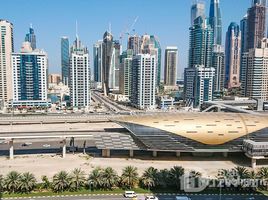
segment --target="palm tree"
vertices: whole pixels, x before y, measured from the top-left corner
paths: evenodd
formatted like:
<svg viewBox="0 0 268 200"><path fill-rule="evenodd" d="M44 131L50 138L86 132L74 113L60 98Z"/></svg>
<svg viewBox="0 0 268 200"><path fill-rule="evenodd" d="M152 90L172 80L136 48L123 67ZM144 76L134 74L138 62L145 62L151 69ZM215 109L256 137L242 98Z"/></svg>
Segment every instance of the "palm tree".
<svg viewBox="0 0 268 200"><path fill-rule="evenodd" d="M149 167L149 168L145 170L141 178L141 181L144 187L148 188L148 190L149 190L157 185L158 170L153 167Z"/></svg>
<svg viewBox="0 0 268 200"><path fill-rule="evenodd" d="M27 173L23 173L19 178L19 191L23 193L27 193L27 194L31 192L36 186L36 179L34 175L32 173L26 172Z"/></svg>
<svg viewBox="0 0 268 200"><path fill-rule="evenodd" d="M180 186L181 178L184 174L184 170L185 172L184 168L183 168L180 166L173 166L175 167L171 168L170 172L171 178L172 183L175 184L176 188L179 189L180 189Z"/></svg>
<svg viewBox="0 0 268 200"><path fill-rule="evenodd" d="M241 179L245 179L249 178L249 171L244 167L238 167L240 166L234 168L234 169L236 173L236 175L239 176L237 177Z"/></svg>
<svg viewBox="0 0 268 200"><path fill-rule="evenodd" d="M13 193L18 192L19 187L19 183L20 175L19 173L15 171L10 171L12 172L8 173L4 181L4 186L9 193Z"/></svg>
<svg viewBox="0 0 268 200"><path fill-rule="evenodd" d="M160 170L157 176L158 176L157 181L158 179L158 185L159 185L164 188L169 187L167 186L171 185L170 176L170 171L166 169L161 169L163 170Z"/></svg>
<svg viewBox="0 0 268 200"><path fill-rule="evenodd" d="M70 177L71 177L71 183L70 187L76 191L80 190L82 186L83 187L84 185L86 180L85 176L85 172L80 169L77 169L77 168L73 170Z"/></svg>
<svg viewBox="0 0 268 200"><path fill-rule="evenodd" d="M263 167L261 168L260 168L257 174L259 178L263 181L267 182L268 180L268 168L267 167ZM268 190L268 185L266 185L266 189Z"/></svg>
<svg viewBox="0 0 268 200"><path fill-rule="evenodd" d="M90 186L89 184L90 188L92 183L93 189L97 189L97 188L101 187L102 183L102 172L101 168L95 168L90 174L88 179Z"/></svg>
<svg viewBox="0 0 268 200"><path fill-rule="evenodd" d="M121 178L122 184L131 189L131 188L135 186L135 185L138 181L138 176L137 167L129 166L128 166L124 168L123 171Z"/></svg>
<svg viewBox="0 0 268 200"><path fill-rule="evenodd" d="M51 184L49 181L48 177L44 175L44 176L41 177L42 183L41 187L42 189L46 189L46 190L50 188Z"/></svg>
<svg viewBox="0 0 268 200"><path fill-rule="evenodd" d="M112 187L114 187L118 182L118 176L114 169L110 168L112 167L107 167L107 168L103 170L102 175L102 185L104 189L112 189Z"/></svg>
<svg viewBox="0 0 268 200"><path fill-rule="evenodd" d="M0 194L3 192L4 188L4 179L3 175L0 175ZM1 196L0 195L0 197L1 197Z"/></svg>
<svg viewBox="0 0 268 200"><path fill-rule="evenodd" d="M53 176L53 181L52 186L54 191L58 192L62 192L68 189L69 189L70 179L70 178L67 172L66 171L62 171L58 173Z"/></svg>

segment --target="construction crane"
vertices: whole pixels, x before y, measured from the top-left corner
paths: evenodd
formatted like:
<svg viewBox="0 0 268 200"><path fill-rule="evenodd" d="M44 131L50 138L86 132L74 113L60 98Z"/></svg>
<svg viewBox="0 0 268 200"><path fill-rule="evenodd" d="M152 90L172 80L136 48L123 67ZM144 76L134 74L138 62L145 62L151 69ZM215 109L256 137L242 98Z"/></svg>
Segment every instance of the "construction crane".
<svg viewBox="0 0 268 200"><path fill-rule="evenodd" d="M121 32L119 38L120 38L120 42L122 45L122 41L124 38L125 33L127 36L128 34L128 39L132 30L134 33L135 31L134 27L139 17L140 16L137 16L134 21L129 28L127 28L123 31Z"/></svg>

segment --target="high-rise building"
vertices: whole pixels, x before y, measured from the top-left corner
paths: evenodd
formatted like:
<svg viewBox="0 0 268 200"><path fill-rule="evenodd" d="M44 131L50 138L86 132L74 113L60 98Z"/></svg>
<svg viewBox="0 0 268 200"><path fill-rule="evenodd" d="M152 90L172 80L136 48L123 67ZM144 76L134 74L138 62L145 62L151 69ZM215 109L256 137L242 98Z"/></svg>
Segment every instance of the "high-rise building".
<svg viewBox="0 0 268 200"><path fill-rule="evenodd" d="M40 106L47 105L47 81L48 75L47 77L48 65L48 58L46 52L37 49L33 50L30 42L24 42L20 53L12 53L12 70L13 74L12 78L13 86L13 105L21 106L25 105L26 106Z"/></svg>
<svg viewBox="0 0 268 200"><path fill-rule="evenodd" d="M103 45L102 52L103 50L102 57L102 68L103 88L104 94L107 96L109 92L109 78L111 63L113 48L113 37L111 33L107 31L106 31L103 36Z"/></svg>
<svg viewBox="0 0 268 200"><path fill-rule="evenodd" d="M241 57L243 53L247 52L248 48L247 47L247 23L248 17L246 14L240 22L241 38Z"/></svg>
<svg viewBox="0 0 268 200"><path fill-rule="evenodd" d="M133 57L132 70L132 84L131 95L130 97L132 105L140 109L154 109L155 107L155 96L156 90L155 92L156 82L157 78L156 77L157 66L156 65L156 60L157 60L155 55L145 54L139 54Z"/></svg>
<svg viewBox="0 0 268 200"><path fill-rule="evenodd" d="M223 47L220 45L214 45L214 49L212 55L212 66L215 70L215 74L213 86L213 89L215 97L221 93L224 89L225 75L225 55Z"/></svg>
<svg viewBox="0 0 268 200"><path fill-rule="evenodd" d="M78 36L76 36L76 40L71 48L70 57L70 92L71 106L79 108L85 108L87 109L90 105L91 98L90 91L90 82L91 78L90 71L90 67L88 49L82 45L81 41L79 40Z"/></svg>
<svg viewBox="0 0 268 200"><path fill-rule="evenodd" d="M233 22L229 25L226 35L226 43L225 47L226 61L226 73L225 78L226 76L225 82L228 89L240 87L240 78L241 50L241 32L239 28L239 25Z"/></svg>
<svg viewBox="0 0 268 200"><path fill-rule="evenodd" d="M0 101L6 102L11 99L12 99L12 78L11 59L11 55L13 51L14 53L13 34L13 24L6 20L1 20L0 18L0 41L1 39L0 46Z"/></svg>
<svg viewBox="0 0 268 200"><path fill-rule="evenodd" d="M267 101L268 99L268 39L266 38L265 37L262 41L261 46L260 48L250 49L249 52L244 54L243 57L242 68L244 68L242 76L242 91L244 96L256 99L261 99Z"/></svg>
<svg viewBox="0 0 268 200"><path fill-rule="evenodd" d="M25 38L25 42L30 42L32 49L35 50L36 48L36 35L34 34L34 30L32 26L32 24L31 24L29 29L29 33L26 34Z"/></svg>
<svg viewBox="0 0 268 200"><path fill-rule="evenodd" d="M195 25L194 24L194 20L199 17L202 16L200 17L205 17L205 3L203 2L197 2L193 4L191 8L191 26Z"/></svg>
<svg viewBox="0 0 268 200"><path fill-rule="evenodd" d="M131 95L131 91L132 73L132 65L133 55L133 51L132 49L128 49L122 53L120 60L120 75L119 77L120 83L119 85L120 93L128 97Z"/></svg>
<svg viewBox="0 0 268 200"><path fill-rule="evenodd" d="M141 52L142 54L146 54L155 55L156 57L157 73L156 71L157 77L156 84L157 88L160 84L161 76L161 47L159 41L156 36L152 35L143 35L141 41L142 39L141 46Z"/></svg>
<svg viewBox="0 0 268 200"><path fill-rule="evenodd" d="M61 78L60 74L49 74L48 77L48 84L51 85L57 85L61 82Z"/></svg>
<svg viewBox="0 0 268 200"><path fill-rule="evenodd" d="M93 53L94 69L94 81L98 83L102 84L103 79L102 78L102 48L103 44L102 40L100 40L94 44L93 49Z"/></svg>
<svg viewBox="0 0 268 200"><path fill-rule="evenodd" d="M202 17L199 17L195 19L195 23L194 24L190 29L190 35L189 56L189 60L188 67L194 67L197 65L203 65L206 67L211 67L212 65L212 61L213 41L213 30L212 30L210 25L207 23L207 19L206 19Z"/></svg>
<svg viewBox="0 0 268 200"><path fill-rule="evenodd" d="M252 3L252 7L248 9L247 26L247 50L261 47L262 40L265 36L266 30L266 6L262 4L263 3L259 0L253 0Z"/></svg>
<svg viewBox="0 0 268 200"><path fill-rule="evenodd" d="M176 86L177 74L178 55L178 48L176 47L167 47L165 50L165 60L164 77L164 84L170 86Z"/></svg>
<svg viewBox="0 0 268 200"><path fill-rule="evenodd" d="M201 98L202 99L201 97L195 97L196 85L196 67L203 66L203 68L211 68L212 66L212 62L213 44L214 40L213 39L213 31L210 25L207 20L203 17L200 16L194 20L194 25L190 27L189 58L188 68L185 69L184 88L184 97L186 101L192 101L197 98ZM194 104L197 105L199 101L198 102Z"/></svg>
<svg viewBox="0 0 268 200"><path fill-rule="evenodd" d="M212 101L213 99L213 95L214 89L213 91L214 84L215 70L212 66L212 68L205 68L205 67L201 65L202 66L196 66L195 80L194 95L194 106L196 106L196 107L203 104L203 102L208 101Z"/></svg>
<svg viewBox="0 0 268 200"><path fill-rule="evenodd" d="M114 90L117 91L119 90L119 75L120 61L121 49L121 45L118 40L114 40L112 44L112 51L110 67L109 76L109 90L114 91Z"/></svg>
<svg viewBox="0 0 268 200"><path fill-rule="evenodd" d="M64 85L69 85L70 73L70 67L69 63L70 59L70 54L69 39L66 37L62 37L61 40L61 75L62 81Z"/></svg>
<svg viewBox="0 0 268 200"><path fill-rule="evenodd" d="M128 49L134 50L133 51L133 55L136 55L140 53L141 43L141 37L135 34L136 35L130 36L129 35L128 42Z"/></svg>
<svg viewBox="0 0 268 200"><path fill-rule="evenodd" d="M211 0L210 7L209 18L209 22L213 30L214 36L214 45L222 45L222 23L221 14L220 5L219 7L220 0Z"/></svg>

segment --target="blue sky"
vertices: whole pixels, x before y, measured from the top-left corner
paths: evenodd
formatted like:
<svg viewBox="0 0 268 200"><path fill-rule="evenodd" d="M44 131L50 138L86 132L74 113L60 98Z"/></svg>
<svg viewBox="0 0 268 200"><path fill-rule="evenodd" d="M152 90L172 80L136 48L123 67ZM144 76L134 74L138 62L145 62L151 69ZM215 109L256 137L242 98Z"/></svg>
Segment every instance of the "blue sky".
<svg viewBox="0 0 268 200"><path fill-rule="evenodd" d="M179 73L187 66L189 36L190 16L190 7L193 0L0 0L1 9L0 18L10 20L14 25L14 33L15 51L19 51L19 49L27 31L30 23L32 23L37 37L37 47L46 50L49 56L49 72L60 72L60 36L69 36L71 44L75 38L75 22L78 21L78 33L83 43L89 48L92 60L92 47L93 43L100 39L110 23L112 24L112 32L115 38L119 38L120 33L125 31L127 26L130 26L136 17L140 16L135 26L136 33L141 34L147 33L157 35L163 49L167 46L178 46L179 50ZM238 23L246 13L247 9L250 5L251 0L221 0L220 5L221 5L223 25L223 35L225 38L225 33L229 24L233 21ZM206 10L208 15L209 7L209 0L204 0L206 3Z"/></svg>

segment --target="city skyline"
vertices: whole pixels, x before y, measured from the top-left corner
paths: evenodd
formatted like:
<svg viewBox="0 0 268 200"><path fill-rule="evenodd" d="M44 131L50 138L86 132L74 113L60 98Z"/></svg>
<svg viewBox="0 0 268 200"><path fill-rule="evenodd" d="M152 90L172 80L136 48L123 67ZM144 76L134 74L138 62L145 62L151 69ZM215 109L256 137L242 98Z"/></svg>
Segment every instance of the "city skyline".
<svg viewBox="0 0 268 200"><path fill-rule="evenodd" d="M78 12L72 15L65 15L63 11L61 16L57 16L57 11L60 7L68 13L72 8L71 1L65 1L67 4L61 4L53 1L54 8L49 8L50 3L28 1L23 4L14 0L9 2L3 2L3 6L13 6L13 12L4 10L1 16L14 24L14 36L15 52L18 51L32 22L37 40L37 48L44 49L48 53L49 59L49 73L56 72L60 73L61 60L60 55L60 38L63 36L68 36L70 41L74 40L75 34L75 21L78 20L78 32L80 37L89 49L91 70L93 67L93 54L92 49L95 42L100 39L111 23L112 31L115 39L119 39L120 33L125 33L127 28L131 25L135 18L140 16L134 28L137 34L142 35L146 33L155 35L159 38L162 49L168 46L178 46L179 56L178 72L180 78L184 69L188 63L188 52L190 19L190 11L192 2L188 0L184 0L180 1L170 0L168 4L161 0L144 2L140 0L136 1L136 4L131 4L132 10L127 9L130 5L131 1L117 2L113 2L113 9L109 10L110 6L104 7L97 1L84 2L86 1L79 1L75 2L77 6L81 8L81 12ZM220 5L222 11L223 33L227 31L228 25L233 21L237 23L243 18L251 4L252 1L238 0L230 4L230 0L221 0ZM34 8L31 15L22 15L24 10ZM206 0L206 15L208 18L210 1ZM155 7L154 12L150 13L144 12L151 6ZM123 47L126 48L126 37L128 36L124 34ZM162 52L162 67L164 61ZM102 13L98 8L102 7ZM162 79L163 77L163 66L162 68ZM88 12L86 8L91 8ZM18 8L22 10L18 13ZM49 17L46 12L50 13ZM70 23L62 23L66 21ZM14 14L19 13L19 15Z"/></svg>

